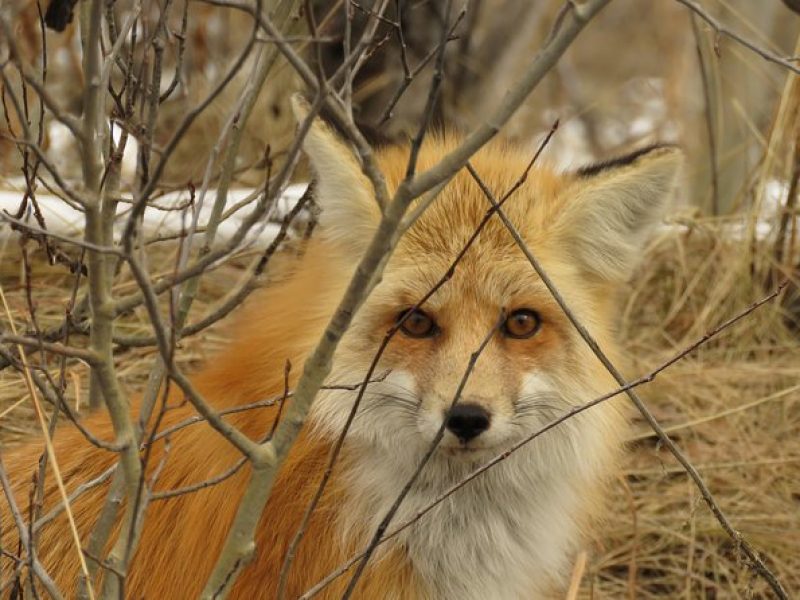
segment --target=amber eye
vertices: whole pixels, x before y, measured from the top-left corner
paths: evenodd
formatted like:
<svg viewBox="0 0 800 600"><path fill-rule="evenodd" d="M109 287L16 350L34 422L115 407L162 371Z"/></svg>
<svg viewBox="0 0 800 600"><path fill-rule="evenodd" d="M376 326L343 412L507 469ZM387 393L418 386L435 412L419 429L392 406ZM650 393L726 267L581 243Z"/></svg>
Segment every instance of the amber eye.
<svg viewBox="0 0 800 600"><path fill-rule="evenodd" d="M438 330L435 321L424 312L418 309L401 312L397 318L398 323L405 317L406 317L399 329L406 335L413 338L424 338L433 336Z"/></svg>
<svg viewBox="0 0 800 600"><path fill-rule="evenodd" d="M528 309L520 309L511 313L503 325L504 333L509 337L519 339L523 339L531 337L539 330L541 323L540 317L535 311Z"/></svg>

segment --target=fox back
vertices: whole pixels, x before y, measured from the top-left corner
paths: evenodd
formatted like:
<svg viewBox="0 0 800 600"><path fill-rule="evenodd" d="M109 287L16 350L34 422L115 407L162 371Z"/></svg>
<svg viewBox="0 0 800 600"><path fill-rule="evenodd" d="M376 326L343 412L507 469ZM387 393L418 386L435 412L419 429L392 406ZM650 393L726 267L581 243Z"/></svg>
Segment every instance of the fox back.
<svg viewBox="0 0 800 600"><path fill-rule="evenodd" d="M580 413L521 447L443 500L448 490L480 466L571 409L617 387L575 331L497 214L489 219L445 283L421 306L416 305L449 269L491 207L485 194L465 170L456 175L402 236L378 284L357 313L336 354L328 384L353 384L362 381L387 331L402 320L369 382L330 482L312 517L288 574L286 598L296 598L363 548L441 431L444 435L392 520L403 524L437 501L436 507L380 547L359 580L356 598L426 599L543 598L562 591L576 552L602 505L602 483L615 468L625 431L625 411L614 399ZM574 311L612 358L619 360L614 335L621 289L634 270L673 185L681 157L675 148L654 147L618 160L565 174L537 165L502 209ZM319 339L381 218L380 209L352 151L319 119L312 126L304 145L317 179L315 198L322 208L319 230L288 277L253 296L232 328L230 349L193 378L196 387L218 411L283 395L285 361L301 365ZM199 595L222 547L247 482L249 470L234 447L203 421L174 429L196 413L178 392L171 392L159 430L175 430L150 445L147 472L155 495L148 505L139 545L126 576L125 593L130 598L191 598ZM347 420L358 392L342 387L319 392L300 437L281 470L257 529L255 554L236 581L230 597L275 599L283 558L319 483L332 447ZM80 566L63 511L34 528L39 561L68 598L75 595ZM68 494L107 471L117 455L91 444L74 427L61 427L54 442ZM522 149L496 141L471 159L475 169L498 199L520 179L530 158ZM32 442L2 455L21 515L30 515L29 496L41 446ZM26 557L9 556L21 551L9 504L2 500L2 585L29 585ZM107 480L81 492L71 504L84 547L109 491ZM225 418L255 440L264 438L278 415L276 404L230 414ZM390 190L397 189L405 174L409 148L392 146L379 152L379 162ZM459 143L455 134L430 137L421 149L417 170L429 168ZM101 439L113 440L113 431L104 413L87 417L85 426ZM59 505L58 489L48 474L41 514L46 516ZM316 597L339 598L352 572L333 581ZM194 491L159 498L158 493L203 483ZM465 378L472 355L488 340ZM293 386L301 369L293 368L288 381Z"/></svg>

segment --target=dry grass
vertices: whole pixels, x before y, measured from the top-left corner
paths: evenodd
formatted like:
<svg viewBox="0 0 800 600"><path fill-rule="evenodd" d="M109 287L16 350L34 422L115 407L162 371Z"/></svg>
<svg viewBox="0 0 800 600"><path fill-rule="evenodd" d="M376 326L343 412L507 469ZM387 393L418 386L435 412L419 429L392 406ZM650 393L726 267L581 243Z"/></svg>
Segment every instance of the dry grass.
<svg viewBox="0 0 800 600"><path fill-rule="evenodd" d="M768 556L768 562L792 595L800 590L800 342L786 326L779 305L767 305L664 373L644 391L651 407L701 472L719 503L742 534ZM681 468L648 431L644 422L636 418L626 468L614 486L612 506L605 527L597 539L584 582L585 597L606 598L637 597L731 598L770 597L762 580L755 580ZM689 233L662 240L631 291L622 327L632 359L631 374L640 375L764 294L764 245L753 252L741 250L747 243L724 241L714 224L696 225Z"/></svg>
<svg viewBox="0 0 800 600"><path fill-rule="evenodd" d="M30 244L32 273L31 279L38 323L41 330L57 326L63 321L75 278L64 266L49 266L42 252ZM9 368L0 372L0 447L11 445L38 430L33 409L29 402L18 403L27 397L21 376ZM0 280L20 330L30 330L30 321L19 248L13 240L0 243ZM203 280L191 314L198 318L206 313L235 286L245 274L246 266L252 253L245 252L233 257L223 265L209 272ZM116 366L122 382L130 393L141 390L158 351L154 347L125 349L118 354ZM225 341L223 321L182 343L176 359L181 366L190 368L198 366L221 349ZM69 362L66 371L66 398L72 406L79 406L85 411L88 398L88 367L78 362ZM118 321L117 332L126 335L153 335L144 309L140 307ZM150 271L154 279L173 272L177 247L159 249L150 253ZM118 296L130 294L136 289L134 281L123 274L117 281L113 292ZM59 361L51 360L46 364L56 381L60 374ZM70 345L81 346L86 343L85 337L73 334ZM33 365L41 365L39 355L35 353L30 357Z"/></svg>
<svg viewBox="0 0 800 600"><path fill-rule="evenodd" d="M800 332L789 331L776 304L767 305L662 374L642 394L697 467L734 525L762 552L792 596L800 593ZM584 598L727 598L770 597L762 580L755 579L671 455L657 444L642 421L635 418L625 468L613 485L607 520L591 544L578 597ZM707 148L693 42L683 10L672 3L646 4L628 0L609 10L579 41L506 132L525 141L551 122L549 108L580 121L595 153L607 155L619 145L595 136L605 128L613 133L646 113L639 88L664 82L654 93L666 102L652 129L679 128L689 156L690 195L698 207L708 204ZM632 377L644 373L765 293L767 247L724 239L719 222L694 223L688 232L660 240L630 291L621 326L632 361L626 372ZM718 101L727 127L747 120L765 156L788 157L800 117L800 94L783 85L783 73L722 40L723 60L712 61L713 78L725 80ZM285 103L296 83L283 71L262 93L241 151L244 183L263 176L263 168L245 169L260 162L267 142L279 150L294 127ZM453 122L467 126L492 98L491 89L504 90L531 54L511 45L505 31L501 46L518 49L503 61L498 47L474 45L468 66L482 71L454 108ZM196 180L218 135L240 81L206 112L180 145L166 175L170 181ZM0 371L0 450L38 430L21 375L8 369ZM62 267L49 267L39 252L33 252L33 290L41 327L61 322L74 277ZM0 238L0 280L21 330L29 327L19 250L14 239ZM191 316L204 315L243 276L246 257L241 255L205 277ZM725 13L726 22L777 44L786 54L796 38L796 20L785 18L763 33L748 13L763 10L755 4L741 15ZM222 347L225 340L225 321L183 343L177 358L183 366L196 367ZM141 389L156 352L151 347L118 353L118 371L129 391ZM196 48L192 72L203 73L206 61L226 62L238 46L209 32L207 18L199 15L197 28L210 43ZM50 71L49 80L67 106L80 105L79 59L73 51L70 64ZM165 106L158 136L171 134L175 121L203 94L202 77L194 78L190 95ZM71 362L66 369L66 398L74 405L87 401L87 366ZM736 159L750 156L751 133L729 143L722 171L751 172ZM150 255L151 273L169 273L174 267L174 248L162 248ZM147 334L147 316L139 309L121 319L119 332ZM17 154L0 138L0 177L16 172ZM35 12L29 12L22 38L32 58L38 47ZM366 84L361 91L365 113L372 102L382 109L386 101ZM766 179L786 180L788 160L763 171ZM418 115L399 106L397 128L418 123ZM537 47L543 33L520 28L520 38ZM117 295L132 292L134 283L123 277L114 288ZM68 45L68 38L50 38L50 49ZM66 176L79 172L77 162L62 166ZM531 21L534 31L550 23ZM745 114L727 114L740 104ZM492 2L483 9L502 14ZM57 363L47 365L58 378ZM475 40L492 38L477 31ZM234 25L219 31L242 31ZM783 110L773 109L779 96Z"/></svg>
<svg viewBox="0 0 800 600"><path fill-rule="evenodd" d="M731 520L756 547L762 550L790 593L800 591L800 346L776 304L764 307L661 375L643 392L661 422L672 428L675 436L704 477ZM630 451L624 471L614 485L608 519L592 544L579 597L608 598L637 597L733 598L769 597L762 581L753 578L687 478L667 452L660 448L641 421L635 418ZM744 242L725 241L715 223L706 223L660 240L630 291L621 326L632 358L629 375L642 374L763 294L764 248L743 252ZM7 370L0 372L0 439L5 446L36 429L20 376ZM62 268L47 266L41 259L34 262L33 278L38 317L42 326L56 324L62 316L73 277ZM16 244L9 242L0 252L0 280L23 327L27 313ZM243 275L244 256L208 275L193 314L202 315ZM197 365L218 349L224 340L224 324L184 342L179 358L186 365ZM139 387L150 367L153 349L135 349L119 354L119 371L129 389ZM86 396L86 368L78 363L67 367L67 396L73 403ZM151 259L152 272L170 272L174 260L172 252L163 250ZM126 332L146 332L146 318L137 312L123 319ZM121 281L117 293L133 284Z"/></svg>

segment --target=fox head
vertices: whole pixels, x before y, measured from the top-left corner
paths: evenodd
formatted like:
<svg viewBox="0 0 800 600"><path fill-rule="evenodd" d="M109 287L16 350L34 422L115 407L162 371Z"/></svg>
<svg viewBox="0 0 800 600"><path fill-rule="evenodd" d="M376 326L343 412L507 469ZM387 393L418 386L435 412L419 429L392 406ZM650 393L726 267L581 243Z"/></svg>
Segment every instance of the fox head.
<svg viewBox="0 0 800 600"><path fill-rule="evenodd" d="M399 455L424 451L444 422L446 429L437 455L449 461L469 461L487 453L494 454L573 407L616 387L562 312L501 220L495 214L457 265L453 276L406 320L385 350L376 373L389 372L383 380L369 385L349 434L353 440L384 447ZM672 147L652 147L620 159L563 174L539 165L502 208L559 289L568 304L610 355L614 356L614 325L619 309L616 293L633 274L653 228L660 220L681 163L680 151ZM360 310L335 357L335 376L343 381L361 380L387 331L442 278L492 205L465 168L457 174L401 238L378 285ZM320 234L349 269L341 276L346 280L368 245L381 216L370 185L351 149L323 121L315 120L303 145L317 178L316 198L321 207ZM531 153L500 142L488 145L471 159L475 170L498 199L523 175ZM611 405L602 405L562 424L551 438L572 440L567 446L587 448L593 461L592 439L602 446L621 426L619 411ZM346 421L355 394L348 392L331 392L318 398L313 413L315 425L336 436ZM378 162L391 192L405 176L409 148L393 147L379 151ZM428 169L458 144L457 136L430 135L421 149L417 171ZM455 404L451 407L471 357L494 327L495 333L481 353Z"/></svg>

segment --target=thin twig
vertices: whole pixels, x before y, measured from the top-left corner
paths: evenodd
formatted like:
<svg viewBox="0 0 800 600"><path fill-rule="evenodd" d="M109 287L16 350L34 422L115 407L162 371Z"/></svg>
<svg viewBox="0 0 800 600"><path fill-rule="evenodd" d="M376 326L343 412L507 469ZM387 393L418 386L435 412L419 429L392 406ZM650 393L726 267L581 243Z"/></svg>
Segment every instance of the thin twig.
<svg viewBox="0 0 800 600"><path fill-rule="evenodd" d="M790 59L784 58L776 55L744 37L732 31L722 24L712 16L699 4L693 0L674 0L687 7L707 23L719 34L730 38L768 61L782 66L797 74L800 74L800 68L792 63Z"/></svg>
<svg viewBox="0 0 800 600"><path fill-rule="evenodd" d="M362 165L363 172L372 184L376 200L381 207L385 208L389 201L388 189L384 177L377 165L372 148L358 129L346 116L342 102L335 94L330 94L328 89L319 89L317 78L298 52L283 40L279 29L266 14L254 12L250 4L228 0L201 0L206 3L234 8L251 14L258 19L261 27L274 39L278 48L306 85L315 93L323 95L331 116L349 139L355 146ZM367 34L375 29L369 25L362 38L331 79L335 83L336 79L344 73L350 63L358 58L372 40ZM389 0L383 0L384 11ZM375 28L379 21L375 20Z"/></svg>
<svg viewBox="0 0 800 600"><path fill-rule="evenodd" d="M111 443L101 440L92 434L81 422L79 418L66 401L58 389L53 390L48 386L46 381L31 367L30 372L31 378L34 384L48 402L53 406L59 406L70 420L80 431L83 436L93 445L99 448L112 452L118 453L124 448L123 444ZM22 374L24 374L24 367L20 360L4 348L0 347L0 358L3 358L9 364L13 366Z"/></svg>
<svg viewBox="0 0 800 600"><path fill-rule="evenodd" d="M413 200L432 188L449 180L477 150L492 138L549 70L585 26L610 0L589 0L578 7L568 4L542 50L516 84L507 94L500 107L490 115L487 123L479 127L456 149L447 155L434 167L400 184L393 200L386 205L380 222L334 314L316 347L308 357L295 391L295 397L272 440L260 446L254 460L250 478L220 556L202 594L203 598L224 597L244 562L252 554L253 534L280 467L304 424L312 403L331 368L332 356L357 311L379 278L399 239L399 228L405 212ZM290 46L279 44L290 62L297 58ZM300 61L299 69L308 68Z"/></svg>
<svg viewBox="0 0 800 600"><path fill-rule="evenodd" d="M31 376L31 372L27 362L27 358L20 348L20 355L23 367L23 375L26 387L34 406L34 410L37 417L44 440L48 458L58 490L64 503L69 524L80 566L88 592L90 600L94 600L94 596L88 570L82 551L80 539L74 517L68 498L50 434L36 392ZM4 294L2 286L0 286L0 299L13 334L17 336L17 330ZM21 539L24 534L23 528L18 530ZM11 494L7 491L7 496L11 502ZM30 547L29 554L33 551Z"/></svg>
<svg viewBox="0 0 800 600"><path fill-rule="evenodd" d="M22 546L28 554L31 560L31 568L38 578L42 585L54 600L61 600L63 597L60 593L55 583L35 556L30 546L27 529L21 513L16 503L12 487L7 475L2 459L2 455L0 455L0 484L6 497L8 506L16 525L20 542ZM22 565L22 560L17 564Z"/></svg>
<svg viewBox="0 0 800 600"><path fill-rule="evenodd" d="M401 39L401 57L403 61L404 69L404 76L377 122L378 127L382 126L392 117L394 109L408 88L415 79L424 69L434 57L438 55L441 51L439 45L430 50L417 64L411 71L407 64L407 59L405 55L405 42ZM462 9L453 21L445 41L447 43L456 39L453 35L455 30L461 22L466 13L466 9ZM398 32L403 31L398 24ZM403 36L399 32L398 36Z"/></svg>
<svg viewBox="0 0 800 600"><path fill-rule="evenodd" d="M199 393L191 382L177 367L171 359L170 345L168 341L167 329L160 315L155 297L150 287L147 273L136 258L128 255L127 261L138 284L145 292L145 304L158 341L158 346L170 377L182 390L197 410L209 423L215 429L230 443L246 456L252 459L258 447L246 435L232 425L224 421L214 409Z"/></svg>
<svg viewBox="0 0 800 600"><path fill-rule="evenodd" d="M146 207L149 198L159 181L171 156L195 119L216 99L233 79L246 61L255 42L258 23L254 23L250 36L241 52L222 78L202 101L187 113L181 122L176 128L172 136L166 145L158 162L147 184L141 191L122 235L123 239L132 236L137 220ZM260 15L262 0L256 0L255 12Z"/></svg>
<svg viewBox="0 0 800 600"><path fill-rule="evenodd" d="M750 305L656 367L646 374L612 391L583 404L574 407L560 416L520 440L503 452L477 468L467 476L444 491L429 504L422 508L411 517L383 537L379 544L387 542L415 523L457 491L485 472L537 438L577 415L587 410L634 388L654 381L659 374L762 306L776 298L784 287L779 287L763 298ZM366 549L339 566L301 596L299 600L310 600L336 579L351 569L353 565L365 555Z"/></svg>
<svg viewBox="0 0 800 600"><path fill-rule="evenodd" d="M433 116L434 110L439 98L439 92L444 76L444 59L448 32L447 23L450 18L452 0L447 0L445 8L445 24L442 31L436 62L425 107L417 133L411 142L408 162L405 177L409 181L415 174L419 152Z"/></svg>
<svg viewBox="0 0 800 600"><path fill-rule="evenodd" d="M322 497L337 462L346 437L358 411L369 383L373 381L372 377L389 343L413 313L424 306L427 300L431 297L453 277L458 266L498 209L503 206L526 181L530 171L549 143L558 127L558 121L556 121L537 149L524 171L499 202L497 208L491 206L441 277L414 306L407 310L403 316L387 331L367 370L347 419L330 453L325 470L316 491L304 514L300 524L285 554L280 576L277 596L279 600L283 596L291 567L299 544L306 532L312 515Z"/></svg>
<svg viewBox="0 0 800 600"><path fill-rule="evenodd" d="M709 149L709 155L711 186L711 211L714 216L718 216L720 211L719 192L719 175L717 149L716 124L714 117L716 113L712 104L712 97L708 71L709 67L706 63L706 43L697 23L697 17L694 13L689 15L695 40L696 51L704 96L704 110Z"/></svg>
<svg viewBox="0 0 800 600"><path fill-rule="evenodd" d="M64 111L57 101L52 96L45 85L45 81L32 71L28 67L24 62L17 44L15 34L13 29L6 20L4 16L0 16L0 26L4 35L4 40L8 47L10 56L23 80L35 90L37 95L48 109L53 117L67 127L72 135L78 140L84 139L80 122L72 115ZM0 65L0 69L5 68Z"/></svg>
<svg viewBox="0 0 800 600"><path fill-rule="evenodd" d="M119 465L115 464L96 477L79 485L76 489L71 492L67 499L69 503L73 503L84 493L106 482L114 474ZM59 501L49 512L38 519L33 526L34 531L38 531L45 525L53 520L65 510L66 505L63 501Z"/></svg>
<svg viewBox="0 0 800 600"><path fill-rule="evenodd" d="M428 449L412 475L406 482L392 505L380 522L343 595L342 600L349 599L354 592L357 584L363 573L370 558L379 544L389 525L424 468L435 452L445 433L447 420L442 418L442 422ZM501 310L498 318L475 352L471 354L466 368L448 408L449 412L458 402L479 358L486 347L506 320L505 310Z"/></svg>
<svg viewBox="0 0 800 600"><path fill-rule="evenodd" d="M661 442L687 471L701 493L706 503L724 530L735 542L748 559L755 572L763 578L779 598L789 598L785 590L776 577L741 534L735 530L713 496L697 470L664 430L633 388L629 388L624 391L651 427L657 434ZM605 368L622 387L628 385L624 377L603 351L585 326L579 321L549 277L525 243L514 225L500 207L498 215L515 241L570 322ZM497 205L492 193L486 186L472 166L468 165L468 170L479 185L492 206ZM773 294L778 295L786 284L784 282Z"/></svg>
<svg viewBox="0 0 800 600"><path fill-rule="evenodd" d="M86 350L81 348L66 346L62 344L46 342L43 340L18 335L6 334L0 334L0 343L6 343L40 349L47 352L63 356L80 360L90 365L97 363L99 359L91 350Z"/></svg>
<svg viewBox="0 0 800 600"><path fill-rule="evenodd" d="M217 414L220 416L224 416L258 409L271 407L284 398L288 399L293 397L294 392L290 390L279 396L246 404L239 405L219 410ZM158 432L153 438L150 443L166 437L183 428L205 421L203 415L195 415ZM352 384L332 384L323 386L321 389L326 390L341 390L354 391L358 390L362 387L363 382ZM368 383L376 383L384 381L389 372L386 372L368 381Z"/></svg>

